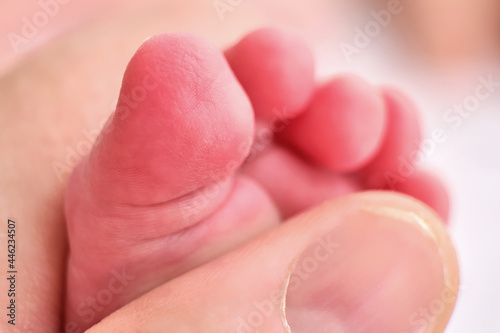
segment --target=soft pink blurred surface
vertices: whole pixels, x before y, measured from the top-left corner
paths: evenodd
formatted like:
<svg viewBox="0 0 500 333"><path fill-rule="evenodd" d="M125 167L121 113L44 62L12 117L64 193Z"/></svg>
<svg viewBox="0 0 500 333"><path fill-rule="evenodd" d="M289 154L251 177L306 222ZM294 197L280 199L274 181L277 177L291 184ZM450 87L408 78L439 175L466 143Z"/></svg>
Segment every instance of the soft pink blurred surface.
<svg viewBox="0 0 500 333"><path fill-rule="evenodd" d="M446 332L463 333L500 331L500 323L497 318L500 308L500 266L497 261L500 256L500 243L497 239L500 232L500 206L497 201L500 196L500 87L454 130L443 118L448 109L473 94L479 78L491 76L500 82L500 61L488 63L481 61L458 67L430 67L409 48L403 48L394 36L395 21L371 38L369 44L361 49L348 62L340 47L344 43L352 43L357 28L363 27L374 18L365 8L346 1L338 1L336 9L329 11L329 6L305 6L299 11L289 4L281 1L268 1L257 5L244 3L226 20L220 21L209 3L204 3L204 10L212 11L210 25L214 31L223 31L226 35L221 40L230 40L235 27L277 23L293 26L305 32L314 46L319 63L318 75L322 76L349 71L357 73L373 83L385 84L390 83L401 87L410 93L421 107L425 116L427 133L438 127L445 129L449 137L446 142L437 146L425 163L439 170L450 187L452 194L451 232L457 246L462 270L462 289L456 311ZM38 33L36 38L22 51L14 50L6 37L0 40L0 73L12 67L30 52L68 29L116 8L116 1L96 2L89 6L78 0L73 0L60 6L60 12ZM20 30L23 16L32 16L41 9L39 3L31 0L20 3L6 2L0 5L0 11L9 14L2 19L0 29L4 34ZM249 11L259 18L250 23L242 20ZM133 1L126 6L135 6ZM319 17L314 22L310 17ZM119 8L123 10L122 1Z"/></svg>

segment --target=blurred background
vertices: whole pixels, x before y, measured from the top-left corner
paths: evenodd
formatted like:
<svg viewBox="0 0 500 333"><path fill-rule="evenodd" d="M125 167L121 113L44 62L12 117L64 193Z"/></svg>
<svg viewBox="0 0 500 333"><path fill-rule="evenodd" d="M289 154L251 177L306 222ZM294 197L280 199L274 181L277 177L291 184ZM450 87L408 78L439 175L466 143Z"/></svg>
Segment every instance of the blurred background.
<svg viewBox="0 0 500 333"><path fill-rule="evenodd" d="M452 199L450 231L457 247L462 273L462 287L456 310L447 331L453 333L500 332L500 241L496 240L500 232L500 120L500 7L498 0L320 0L301 1L255 0L148 0L142 1L24 0L23 2L3 1L0 5L0 30L6 38L0 39L0 75L7 75L20 66L35 68L37 61L50 66L54 71L63 73L73 66L80 66L82 75L75 75L63 82L71 86L85 84L82 76L91 75L92 89L82 97L82 110L103 109L104 114L111 111L116 101L122 73L128 60L143 40L153 34L175 30L189 31L206 36L224 48L249 31L265 25L277 25L291 27L307 38L316 53L319 77L345 72L354 72L374 84L387 84L402 87L422 109L427 137L437 128L447 133L445 142L437 144L428 152L424 164L437 170L448 184ZM88 128L95 128L102 119L88 115L82 118ZM477 89L481 84L490 94L478 96ZM102 53L103 49L119 50L119 56ZM53 45L51 53L44 50L48 44Z"/></svg>

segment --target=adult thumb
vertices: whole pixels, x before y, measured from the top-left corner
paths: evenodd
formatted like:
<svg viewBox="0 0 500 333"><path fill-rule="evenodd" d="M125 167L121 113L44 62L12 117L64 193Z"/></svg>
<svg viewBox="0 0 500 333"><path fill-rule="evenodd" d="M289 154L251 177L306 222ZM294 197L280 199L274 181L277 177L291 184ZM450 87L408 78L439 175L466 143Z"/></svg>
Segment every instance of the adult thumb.
<svg viewBox="0 0 500 333"><path fill-rule="evenodd" d="M229 332L245 333L256 332L335 332L356 333L367 332L404 333L443 332L453 310L458 292L458 266L454 248L438 215L416 200L397 194L377 192L368 192L348 196L329 202L293 218L269 232L230 253L166 283L120 309L89 330L93 333L104 332Z"/></svg>

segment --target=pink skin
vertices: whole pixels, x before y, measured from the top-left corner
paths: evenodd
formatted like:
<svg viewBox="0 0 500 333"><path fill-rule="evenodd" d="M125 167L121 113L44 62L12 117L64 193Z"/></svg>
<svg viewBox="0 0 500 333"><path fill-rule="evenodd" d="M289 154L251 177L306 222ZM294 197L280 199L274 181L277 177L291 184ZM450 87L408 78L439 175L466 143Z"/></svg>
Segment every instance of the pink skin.
<svg viewBox="0 0 500 333"><path fill-rule="evenodd" d="M361 188L354 179L345 176L337 175L317 167L312 163L301 158L289 150L278 145L271 147L250 163L244 167L244 172L258 181L270 194L273 198L281 214L284 219L317 205L329 199L334 198L361 190Z"/></svg>
<svg viewBox="0 0 500 333"><path fill-rule="evenodd" d="M393 188L387 181L401 175L399 169L402 163L401 159L407 160L413 154L417 152L421 141L420 117L418 109L415 106L405 95L396 90L383 87L382 92L388 114L388 121L385 136L381 148L373 160L365 167L359 173L364 182L365 186L370 189L378 189ZM389 174L393 177L388 179Z"/></svg>
<svg viewBox="0 0 500 333"><path fill-rule="evenodd" d="M334 92L344 91L343 102L337 104L327 97L313 100L311 107L304 108L309 92L293 93L301 87L307 90L315 85L306 80L296 84L290 80L312 72L313 65L301 56L279 69L267 89L276 89L277 95L260 94L255 84L261 80L267 82L263 71L248 72L246 81L239 78L247 92L247 96L220 51L202 39L188 35L167 34L151 38L142 45L129 63L125 73L116 112L111 117L90 155L77 166L70 180L66 194L66 212L71 253L68 267L67 326L86 329L113 311L160 284L200 265L272 228L280 222L280 216L290 216L330 198L360 190L357 179L332 173L332 161L340 161L340 156L353 157L344 165L360 165L376 152L387 111L378 104L377 91L354 77L344 77L333 81ZM289 134L291 150L273 141L266 151L257 150L245 166L243 174L237 172L248 154L253 141L255 122L249 96L253 105L268 105L261 110L277 103L304 114L293 120ZM242 64L251 60L265 68L272 69L287 53L303 55L311 53L300 40L283 31L261 30L236 49L255 39L257 47L263 39L274 40L281 49L268 58L262 53L242 53ZM114 272L123 272L133 277L126 289L90 315L82 313L90 298L98 298L113 280ZM303 146L318 154L322 150L327 156L323 159L309 159L297 156L292 152L301 145L299 136L305 141ZM345 140L329 140L322 146L313 137L318 133L331 139L350 135L346 128L353 131L348 145L334 145ZM331 109L340 123L333 121L317 109ZM374 161L394 159L382 149ZM384 148L395 146L390 140L395 127L389 129ZM228 53L232 66L239 63L232 49ZM257 112L257 119L264 123L271 115ZM400 119L390 112L394 105L388 103L391 120ZM360 121L368 137L359 131ZM323 115L323 122L333 127L321 127ZM413 187L409 184L405 191L411 192ZM300 127L306 135L298 136ZM333 130L343 133L336 137Z"/></svg>
<svg viewBox="0 0 500 333"><path fill-rule="evenodd" d="M335 172L350 172L358 169L370 161L380 148L385 133L386 119L386 111L379 93L376 88L371 86L359 78L352 75L345 75L333 79L317 89L311 102L306 111L290 124L280 137L285 141L316 162Z"/></svg>
<svg viewBox="0 0 500 333"><path fill-rule="evenodd" d="M279 218L267 194L251 180L240 177L234 181L233 174L245 158L252 140L253 126L253 115L248 99L234 77L221 53L217 49L200 38L183 35L162 35L150 39L140 48L127 67L117 108L89 157L82 161L73 174L66 196L66 211L71 250L68 274L68 286L73 292L68 295L68 319L82 328L88 327L113 310L144 292L144 280L149 280L164 268L183 270L189 260L197 263L209 259L200 254L207 243L224 242L231 246L234 239L249 238L276 224ZM89 296L94 298L112 277L111 271L122 269L131 275L140 276L121 297L117 297L94 317L77 315L77 309ZM134 98L134 90L142 86L149 89L145 98ZM152 75L157 75L158 86L153 85ZM170 277L168 271L161 278ZM161 282L156 279L153 286Z"/></svg>
<svg viewBox="0 0 500 333"><path fill-rule="evenodd" d="M312 53L304 40L294 34L287 31L274 28L263 28L249 34L238 43L224 53L232 69L251 100L257 118L266 122L270 121L276 116L276 112L286 113L287 117L294 117L304 109L313 92L314 84L314 61Z"/></svg>
<svg viewBox="0 0 500 333"><path fill-rule="evenodd" d="M405 95L395 89L383 88L383 94L388 112L388 125L383 145L375 158L363 169L359 173L366 187L370 189L386 189L395 190L413 196L432 207L447 222L449 214L449 196L445 187L439 178L415 168L411 176L407 177L408 167L418 151L421 140L420 117L418 109Z"/></svg>
<svg viewBox="0 0 500 333"><path fill-rule="evenodd" d="M449 218L450 205L448 191L440 179L435 175L426 171L418 170L415 174L408 178L403 182L397 183L395 187L396 191L409 195L425 203L437 212L446 223Z"/></svg>

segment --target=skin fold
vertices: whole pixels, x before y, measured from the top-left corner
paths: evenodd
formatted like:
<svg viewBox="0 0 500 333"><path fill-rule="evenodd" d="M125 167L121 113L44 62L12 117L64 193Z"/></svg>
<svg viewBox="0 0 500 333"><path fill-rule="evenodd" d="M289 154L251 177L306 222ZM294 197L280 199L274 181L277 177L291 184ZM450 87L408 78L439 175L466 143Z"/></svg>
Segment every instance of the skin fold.
<svg viewBox="0 0 500 333"><path fill-rule="evenodd" d="M206 9L195 13L188 7L172 2L159 5L145 6L132 13L124 9L116 13L108 14L83 26L77 26L44 46L16 58L16 66L5 65L15 63L3 57L4 70L0 82L0 150L8 157L0 160L0 213L4 221L9 217L19 223L18 239L21 244L18 251L19 290L18 305L19 322L14 328L1 321L0 327L8 332L59 332L64 321L64 305L68 248L63 203L63 196L71 172L78 161L90 152L91 143L115 107L124 70L141 41L152 35L173 30L186 30L204 35L222 47L232 42L249 30L262 24L258 7L250 6L248 18L229 27L220 24L220 20L209 3L195 4ZM220 332L233 330L235 323L208 316L214 305L233 304L235 295L248 302L233 309L244 317L246 306L254 300L250 294L259 295L259 290L250 288L245 292L237 288L235 294L219 293L223 281L237 281L236 269L230 267L222 258L162 286L130 304L93 329L96 332L108 332L128 324L127 329L158 331L167 324L179 331L194 332L180 305L173 312L174 304L186 304L194 298L204 299L188 310L197 318L207 318L208 331ZM424 217L439 241L437 245L442 253L439 263L448 269L450 281L457 282L458 274L453 248L442 227L437 226L439 219L421 205L396 197L374 193L361 197L355 197L329 205L287 224L230 253L228 257L240 262L242 272L262 269L262 254L258 249L267 244L273 248L268 264L275 260L284 272L289 272L291 263L307 246L308 241L333 226L328 217L338 210L343 211L369 200L377 207L382 200L385 206L398 207ZM442 332L454 306L454 300L447 304L436 320L434 332ZM275 290L284 281L281 274L273 274L261 284ZM210 285L214 286L209 297L200 295L201 276L211 276ZM287 329L279 315L265 323L277 331ZM312 216L321 215L321 223L315 228L308 228ZM2 242L7 238L5 228L0 231ZM184 18L199 15L199 19L187 22ZM7 281L1 280L0 287L7 291ZM301 242L299 237L306 230L310 233ZM429 298L440 298L440 290ZM227 309L217 308L221 316ZM293 251L284 251L297 243ZM306 13L313 18L317 13ZM233 288L249 285L244 283ZM4 271L5 262L0 265Z"/></svg>

